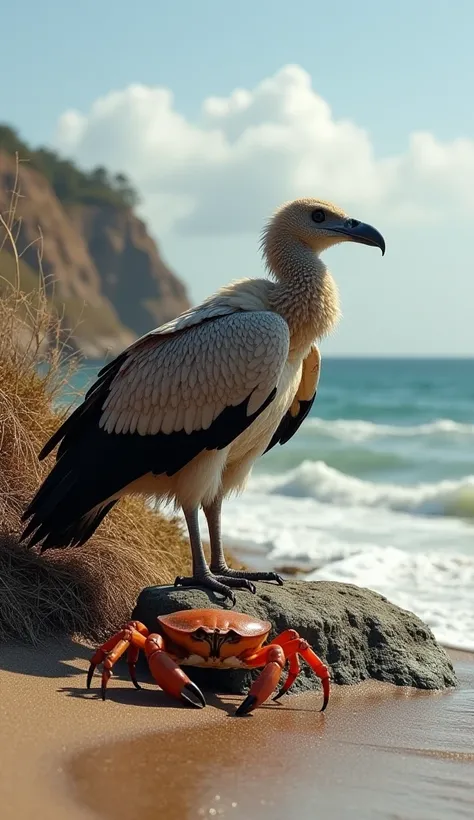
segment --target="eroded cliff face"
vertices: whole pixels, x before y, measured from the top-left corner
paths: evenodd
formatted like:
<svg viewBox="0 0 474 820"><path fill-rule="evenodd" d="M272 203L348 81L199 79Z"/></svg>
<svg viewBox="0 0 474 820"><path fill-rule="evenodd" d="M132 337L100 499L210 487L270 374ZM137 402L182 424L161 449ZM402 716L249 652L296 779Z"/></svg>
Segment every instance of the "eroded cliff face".
<svg viewBox="0 0 474 820"><path fill-rule="evenodd" d="M12 190L19 190L21 195L15 202L15 218L12 228L18 251L28 270L38 272L40 260L52 309L60 314L65 337L86 356L101 358L107 354L115 355L138 336L174 316L189 306L185 288L164 263L144 224L129 210L112 206L63 206L44 176L23 162L19 164L18 178L15 158L0 150L0 210L8 223L12 202ZM35 287L33 274L22 278L22 288L28 290ZM3 243L3 254L12 252L9 240ZM0 225L0 244L5 234Z"/></svg>
<svg viewBox="0 0 474 820"><path fill-rule="evenodd" d="M77 205L68 209L74 224L87 243L89 254L100 272L103 292L115 307L122 322L140 335L157 326L172 319L190 306L185 287L165 264L155 243L148 233L145 224L129 210L122 210L112 207Z"/></svg>

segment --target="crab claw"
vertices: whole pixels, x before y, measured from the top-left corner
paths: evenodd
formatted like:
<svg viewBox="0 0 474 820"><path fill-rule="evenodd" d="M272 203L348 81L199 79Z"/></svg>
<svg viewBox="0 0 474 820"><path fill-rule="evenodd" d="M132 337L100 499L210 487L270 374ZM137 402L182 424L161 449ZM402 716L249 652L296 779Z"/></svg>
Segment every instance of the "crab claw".
<svg viewBox="0 0 474 820"><path fill-rule="evenodd" d="M198 708L203 708L206 704L204 696L195 683L191 681L185 673L161 647L161 636L153 635L147 639L145 646L145 652L147 656L150 670L155 680L164 691L171 696L182 700L189 705Z"/></svg>
<svg viewBox="0 0 474 820"><path fill-rule="evenodd" d="M268 662L258 677L252 685L247 696L237 709L235 715L240 717L248 714L268 699L278 684L285 664L285 658L284 653L280 646L271 646L268 656Z"/></svg>
<svg viewBox="0 0 474 820"><path fill-rule="evenodd" d="M245 699L240 705L235 712L235 716L244 716L250 713L257 705L257 696L253 695L249 693Z"/></svg>
<svg viewBox="0 0 474 820"><path fill-rule="evenodd" d="M202 708L206 706L206 702L203 694L197 685L193 682L189 680L184 686L180 694L181 699L193 706L198 708Z"/></svg>

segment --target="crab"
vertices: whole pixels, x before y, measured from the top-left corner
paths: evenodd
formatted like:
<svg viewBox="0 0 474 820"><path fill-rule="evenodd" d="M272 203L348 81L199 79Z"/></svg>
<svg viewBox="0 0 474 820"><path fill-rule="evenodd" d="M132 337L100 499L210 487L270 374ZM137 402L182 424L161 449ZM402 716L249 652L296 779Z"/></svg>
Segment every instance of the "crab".
<svg viewBox="0 0 474 820"><path fill-rule="evenodd" d="M299 655L305 660L322 682L323 694L322 712L327 707L330 691L329 670L304 639L294 629L288 629L266 644L271 627L270 623L241 613L210 609L192 609L157 616L157 632L150 633L143 623L133 620L127 623L124 628L99 647L91 659L86 688L90 688L96 666L102 663L102 699L105 700L107 684L114 665L126 651L131 680L137 689L141 688L137 682L135 668L140 650L144 650L151 673L158 685L168 694L198 708L206 706L205 698L198 686L187 677L181 666L228 669L251 669L264 667L253 683L246 698L236 709L236 716L246 715L266 701L277 687L283 670L288 662L288 676L273 700L277 700L290 689L300 671Z"/></svg>

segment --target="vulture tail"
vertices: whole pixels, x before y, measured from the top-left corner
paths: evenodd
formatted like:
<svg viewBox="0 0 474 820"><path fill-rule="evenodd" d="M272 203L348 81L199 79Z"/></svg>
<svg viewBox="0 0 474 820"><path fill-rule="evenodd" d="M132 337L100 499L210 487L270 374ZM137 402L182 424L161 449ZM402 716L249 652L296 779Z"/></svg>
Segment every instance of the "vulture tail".
<svg viewBox="0 0 474 820"><path fill-rule="evenodd" d="M97 528L116 501L111 499L112 491L104 496L104 490L109 489L103 479L107 477L107 448L104 444L108 438L98 427L102 405L111 382L123 362L122 356L117 358L114 362L103 368L96 383L88 391L83 402L63 423L42 449L39 458L44 459L59 444L56 457L56 463L37 491L22 516L22 521L29 521L20 538L20 542L30 538L29 547L43 541L41 550L56 547L63 547L83 544Z"/></svg>
<svg viewBox="0 0 474 820"><path fill-rule="evenodd" d="M115 504L117 500L113 500L105 504L96 508L62 529L55 527L54 520L50 521L47 526L40 525L39 530L30 542L30 546L39 542L43 537L44 539L39 552L43 552L45 549L81 546L91 537L105 517Z"/></svg>

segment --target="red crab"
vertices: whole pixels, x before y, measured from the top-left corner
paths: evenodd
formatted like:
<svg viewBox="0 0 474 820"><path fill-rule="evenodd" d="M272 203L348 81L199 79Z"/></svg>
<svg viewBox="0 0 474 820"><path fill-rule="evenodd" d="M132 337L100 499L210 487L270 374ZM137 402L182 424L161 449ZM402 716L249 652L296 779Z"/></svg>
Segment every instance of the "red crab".
<svg viewBox="0 0 474 820"><path fill-rule="evenodd" d="M157 617L157 633L152 633L140 622L132 621L100 647L92 657L87 679L89 689L96 666L103 663L101 696L105 700L106 688L113 665L128 650L128 665L131 679L136 688L140 688L135 676L135 667L141 648L145 652L151 673L161 688L169 694L199 708L207 705L203 694L180 667L185 665L209 668L264 668L251 687L247 696L237 709L235 715L246 715L269 698L279 682L282 672L288 660L289 671L286 681L273 699L277 700L291 687L300 670L299 655L307 662L322 682L324 698L321 712L326 708L330 693L329 670L306 642L293 628L287 630L265 645L272 624L238 612L209 609L193 609Z"/></svg>

